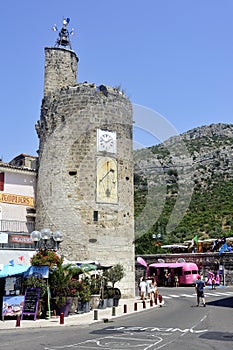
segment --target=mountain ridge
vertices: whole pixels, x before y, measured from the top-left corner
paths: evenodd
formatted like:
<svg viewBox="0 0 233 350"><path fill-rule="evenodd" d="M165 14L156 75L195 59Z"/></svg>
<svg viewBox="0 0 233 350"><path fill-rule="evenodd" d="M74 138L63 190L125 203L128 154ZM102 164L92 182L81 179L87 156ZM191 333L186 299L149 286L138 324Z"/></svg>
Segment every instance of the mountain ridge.
<svg viewBox="0 0 233 350"><path fill-rule="evenodd" d="M136 253L155 253L158 249L153 245L154 237L161 236L164 244L180 243L193 238L197 233L200 238L216 238L223 235L227 237L233 235L233 124L226 124L220 123L194 128L182 134L171 137L164 142L158 145L134 151L135 167L135 191Z"/></svg>

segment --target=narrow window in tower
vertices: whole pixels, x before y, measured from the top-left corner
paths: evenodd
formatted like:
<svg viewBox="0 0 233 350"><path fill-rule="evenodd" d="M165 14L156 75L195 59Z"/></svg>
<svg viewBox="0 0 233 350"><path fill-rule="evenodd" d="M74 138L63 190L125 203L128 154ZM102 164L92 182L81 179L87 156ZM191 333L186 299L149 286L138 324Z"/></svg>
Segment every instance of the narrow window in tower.
<svg viewBox="0 0 233 350"><path fill-rule="evenodd" d="M77 175L77 171L75 170L71 170L70 172L69 170L69 175L72 176L73 176Z"/></svg>
<svg viewBox="0 0 233 350"><path fill-rule="evenodd" d="M98 211L94 211L93 214L93 221L96 222L98 221Z"/></svg>
<svg viewBox="0 0 233 350"><path fill-rule="evenodd" d="M0 191L4 191L4 173L0 173Z"/></svg>

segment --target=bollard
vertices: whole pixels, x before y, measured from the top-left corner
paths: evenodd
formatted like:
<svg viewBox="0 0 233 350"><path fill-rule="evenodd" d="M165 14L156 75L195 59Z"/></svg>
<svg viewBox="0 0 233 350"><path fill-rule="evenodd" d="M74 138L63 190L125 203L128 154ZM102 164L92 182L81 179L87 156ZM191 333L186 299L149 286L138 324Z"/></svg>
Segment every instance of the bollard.
<svg viewBox="0 0 233 350"><path fill-rule="evenodd" d="M61 312L60 315L60 324L64 324L64 313Z"/></svg>
<svg viewBox="0 0 233 350"><path fill-rule="evenodd" d="M20 315L17 315L16 322L16 327L20 327Z"/></svg>
<svg viewBox="0 0 233 350"><path fill-rule="evenodd" d="M151 298L150 303L151 308L153 305L153 300Z"/></svg>
<svg viewBox="0 0 233 350"><path fill-rule="evenodd" d="M128 305L124 304L124 313L127 313L127 306Z"/></svg>
<svg viewBox="0 0 233 350"><path fill-rule="evenodd" d="M147 308L146 307L146 301L143 300L143 309Z"/></svg>
<svg viewBox="0 0 233 350"><path fill-rule="evenodd" d="M116 307L114 305L112 308L112 316L116 316Z"/></svg>
<svg viewBox="0 0 233 350"><path fill-rule="evenodd" d="M134 305L134 311L137 311L137 302L135 302Z"/></svg>
<svg viewBox="0 0 233 350"><path fill-rule="evenodd" d="M98 320L98 310L94 310L94 320Z"/></svg>

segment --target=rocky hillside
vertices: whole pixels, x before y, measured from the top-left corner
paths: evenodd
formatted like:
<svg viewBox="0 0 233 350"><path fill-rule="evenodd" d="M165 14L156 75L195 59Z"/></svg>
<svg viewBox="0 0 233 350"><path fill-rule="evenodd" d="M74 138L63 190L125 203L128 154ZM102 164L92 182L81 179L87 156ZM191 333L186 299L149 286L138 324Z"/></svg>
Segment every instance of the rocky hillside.
<svg viewBox="0 0 233 350"><path fill-rule="evenodd" d="M159 237L164 244L183 242L193 238L197 233L200 238L215 238L221 236L233 236L233 124L212 124L212 125L195 128L179 136L173 137L161 144L148 148L135 151L135 209L136 231L136 253L155 253L155 246L151 243Z"/></svg>

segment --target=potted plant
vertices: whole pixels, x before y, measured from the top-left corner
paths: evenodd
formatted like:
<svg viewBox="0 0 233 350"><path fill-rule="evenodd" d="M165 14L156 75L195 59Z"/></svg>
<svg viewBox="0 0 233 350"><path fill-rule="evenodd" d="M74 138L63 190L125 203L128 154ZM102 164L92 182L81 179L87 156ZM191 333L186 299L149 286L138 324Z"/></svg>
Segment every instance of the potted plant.
<svg viewBox="0 0 233 350"><path fill-rule="evenodd" d="M107 303L107 307L111 307L114 306L114 301L115 291L113 287L107 287L106 292Z"/></svg>
<svg viewBox="0 0 233 350"><path fill-rule="evenodd" d="M117 307L119 303L119 299L121 298L121 293L119 289L117 288L115 288L115 283L119 282L124 276L124 270L123 265L119 264L116 264L109 269L105 271L104 271L103 275L107 281L108 282L112 284L112 287L114 291L113 301L113 305Z"/></svg>
<svg viewBox="0 0 233 350"><path fill-rule="evenodd" d="M74 276L82 272L79 267L75 267L71 264L63 265L59 263L55 269L51 269L49 277L49 283L51 292L52 300L58 314L62 312L64 313L64 316L68 316L70 305L72 301L71 297L78 296L78 291L74 286L74 281L71 280L75 277Z"/></svg>
<svg viewBox="0 0 233 350"><path fill-rule="evenodd" d="M88 312L90 311L90 306L91 292L90 285L88 277L87 277L82 280L81 287L79 293L78 311L79 313Z"/></svg>
<svg viewBox="0 0 233 350"><path fill-rule="evenodd" d="M90 305L91 309L97 309L99 305L100 301L101 289L101 277L98 275L94 276L93 274L90 279L90 291L91 295L90 300Z"/></svg>

